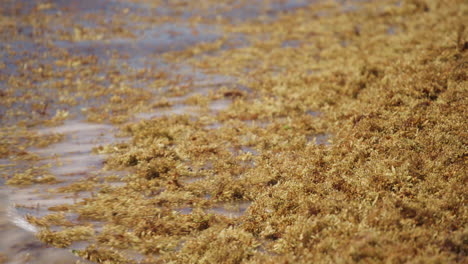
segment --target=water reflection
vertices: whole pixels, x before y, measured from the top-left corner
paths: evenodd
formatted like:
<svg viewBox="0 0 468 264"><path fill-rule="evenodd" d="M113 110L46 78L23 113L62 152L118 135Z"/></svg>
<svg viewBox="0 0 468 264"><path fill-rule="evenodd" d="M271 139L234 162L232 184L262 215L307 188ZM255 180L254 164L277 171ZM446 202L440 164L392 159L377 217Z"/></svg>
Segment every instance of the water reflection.
<svg viewBox="0 0 468 264"><path fill-rule="evenodd" d="M40 242L36 239L33 232L35 232L36 228L28 223L24 219L17 214L15 209L11 207L8 196L4 191L4 189L0 189L0 235L3 239L0 239L0 258L3 262L1 263L52 263L50 264L74 263L80 259L72 254L69 250L53 248L51 248ZM90 263L85 261L81 260L81 263Z"/></svg>

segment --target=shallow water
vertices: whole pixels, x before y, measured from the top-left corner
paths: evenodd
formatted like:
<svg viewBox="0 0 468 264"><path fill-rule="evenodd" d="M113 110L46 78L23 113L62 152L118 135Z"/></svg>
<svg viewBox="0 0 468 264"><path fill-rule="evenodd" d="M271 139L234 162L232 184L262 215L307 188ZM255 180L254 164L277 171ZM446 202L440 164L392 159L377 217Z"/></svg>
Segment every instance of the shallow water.
<svg viewBox="0 0 468 264"><path fill-rule="evenodd" d="M83 199L92 195L89 191L66 193L60 192L60 188L91 177L98 177L103 178L116 172L102 171L105 156L93 154L93 148L112 143L125 140L124 138L117 138L113 135L117 132L116 127L100 124L94 124L76 120L70 120L60 126L40 129L35 132L44 135L55 133L63 134L66 138L62 142L52 145L46 148L30 149L31 153L36 153L42 158L40 164L51 164L50 172L56 177L59 183L53 184L32 185L21 187L1 187L1 193L2 197L0 205L2 209L0 217L5 223L0 231L2 237L12 237L9 243L3 243L2 248L6 253L8 245L16 249L20 245L25 245L14 256L10 263L14 263L18 256L31 254L39 257L33 263L53 263L55 257L58 264L78 259L67 249L56 249L48 248L34 238L34 233L40 230L26 221L25 216L29 215L40 217L50 213L49 207L67 204L71 205ZM51 253L51 262L45 261ZM72 215L66 215L71 219L77 218ZM17 261L23 261L23 256ZM32 244L30 248L26 245Z"/></svg>
<svg viewBox="0 0 468 264"><path fill-rule="evenodd" d="M0 190L0 214L0 234L2 238L0 241L0 251L5 262L3 263L49 263L53 264L66 263L74 263L80 259L72 254L69 250L53 248L47 246L36 239L34 235L36 229L24 220L22 216L16 213L16 209L12 207L12 203L7 201L11 199L3 187ZM82 263L89 263L82 260Z"/></svg>
<svg viewBox="0 0 468 264"><path fill-rule="evenodd" d="M138 34L137 38L120 38L101 40L63 41L55 41L54 44L57 48L62 48L66 50L71 54L95 55L102 60L109 60L111 53L117 53L122 57L128 54L129 58L124 61L134 66L141 66L137 62L143 60L147 56L154 56L166 52L183 50L183 49L202 42L210 42L215 40L219 37L219 33L213 26L199 24L195 26L185 23L171 24L167 23L143 30ZM194 31L201 33L193 34Z"/></svg>

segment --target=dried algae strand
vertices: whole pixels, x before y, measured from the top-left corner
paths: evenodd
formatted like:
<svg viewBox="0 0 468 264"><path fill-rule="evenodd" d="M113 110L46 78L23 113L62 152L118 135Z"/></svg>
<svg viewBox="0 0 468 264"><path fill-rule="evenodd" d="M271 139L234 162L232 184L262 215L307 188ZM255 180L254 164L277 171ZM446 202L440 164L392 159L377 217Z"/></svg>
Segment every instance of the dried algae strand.
<svg viewBox="0 0 468 264"><path fill-rule="evenodd" d="M74 227L70 227L59 231L52 231L47 228L40 230L37 234L37 236L40 240L53 246L62 248L70 246L72 242L87 240L91 238L95 232L93 228L89 226L78 226Z"/></svg>
<svg viewBox="0 0 468 264"><path fill-rule="evenodd" d="M24 172L16 173L11 177L11 178L6 181L7 184L14 185L27 185L34 184L53 183L57 182L57 180L55 176L41 170L38 171L33 169L29 169Z"/></svg>

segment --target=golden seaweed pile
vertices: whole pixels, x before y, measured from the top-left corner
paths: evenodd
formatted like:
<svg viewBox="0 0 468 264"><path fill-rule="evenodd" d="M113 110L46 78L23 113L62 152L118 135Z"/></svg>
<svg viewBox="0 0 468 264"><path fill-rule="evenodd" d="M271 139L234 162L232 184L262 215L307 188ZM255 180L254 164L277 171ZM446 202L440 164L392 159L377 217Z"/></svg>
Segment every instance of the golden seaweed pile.
<svg viewBox="0 0 468 264"><path fill-rule="evenodd" d="M225 35L213 42L197 44L182 50L167 52L161 56L170 64L186 63L206 74L236 77L237 83L217 86L206 95L192 94L178 86L180 77L160 72L124 72L109 68L104 79L93 71L94 62L71 54L63 63L71 73L59 85L72 85L78 92L88 81L102 84L103 89L93 90L100 96L106 97L105 85L116 92L107 105L93 110L88 119L92 121L122 123L122 134L132 137L129 142L100 147L96 152L110 154L105 167L130 171L120 187L104 186L93 196L75 204L49 208L55 212L44 218L28 217L30 222L43 227L37 237L52 246L69 247L73 241L84 240L91 242L88 248L74 252L89 260L101 263L355 263L463 263L467 261L468 241L467 175L468 127L466 120L468 108L468 4L462 0L363 1L323 1L275 15L274 19L257 18L234 23L226 19L192 18L193 22L211 23L223 28ZM189 93L183 104L200 107L197 114L168 115L137 122L125 123L129 116L138 111L153 97L143 89L118 86L131 78L154 78L153 86L170 86L151 106L154 112L171 107L169 98ZM210 111L210 104L220 100L229 101L229 107L216 112ZM247 45L229 45L230 36L243 35ZM61 214L74 212L84 224L72 223ZM2 141L1 155L18 150ZM14 93L14 86L1 94L2 103ZM103 222L102 231L92 229L92 222ZM61 231L52 231L49 226L62 226ZM231 217L219 211L239 212ZM119 33L130 31L123 24ZM177 8L192 8L187 3Z"/></svg>

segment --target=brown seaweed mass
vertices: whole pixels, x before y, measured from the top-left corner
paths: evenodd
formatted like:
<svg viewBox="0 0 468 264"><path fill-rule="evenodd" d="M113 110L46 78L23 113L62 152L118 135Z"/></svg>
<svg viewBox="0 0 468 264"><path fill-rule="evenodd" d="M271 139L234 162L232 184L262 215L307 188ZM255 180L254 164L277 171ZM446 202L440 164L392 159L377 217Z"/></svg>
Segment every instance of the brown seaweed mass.
<svg viewBox="0 0 468 264"><path fill-rule="evenodd" d="M26 74L8 76L2 73L1 80L10 88L0 91L1 104L13 106L4 115L5 120L24 116L17 104L30 104L33 114L25 120L3 125L1 132L0 156L34 160L24 149L58 142L60 137L44 138L28 134L32 126L56 124L68 118L68 111L47 116L47 95L25 87L49 78L56 78L47 88L59 91L61 101L53 106L74 105L76 100L102 99L105 104L88 107L84 114L88 121L121 124L122 134L131 137L129 141L99 148L96 152L109 154L105 168L128 171L124 185L99 187L92 196L69 206L57 207L48 219L30 217L29 221L44 228L37 237L52 246L67 247L76 240L89 241L90 246L75 253L91 261L106 263L287 263L466 263L468 248L467 168L468 52L468 3L462 0L411 0L405 1L358 1L354 2L324 1L277 13L268 18L258 17L236 21L221 17L189 17L190 24L202 23L222 27L225 34L217 39L154 55L173 65L183 63L205 74L228 76L236 79L235 84L219 85L205 94L198 94L194 84L163 70L141 71L120 69L126 65L100 65L95 57L51 49L58 59L49 64L35 65L22 58L31 70ZM175 17L139 17L126 9L113 25L98 25L90 32L78 27L73 33L51 31L49 23L70 18L37 13L24 16L0 16L2 36L30 24L39 38L64 39L135 35L134 24L123 22L137 20L143 25L171 22ZM183 105L197 107L196 114L158 116L142 121L131 121L132 114L148 110L161 111L173 105L171 98L183 96ZM29 171L5 176L11 184L44 184ZM172 7L176 13L191 9L210 10L210 1L180 3ZM152 92L130 83L135 80L150 80L149 87L170 87L159 90L155 104ZM76 213L83 224L71 224L60 216L60 211ZM241 212L234 216L219 214L216 208L230 206ZM209 107L221 100L228 102L228 107L215 111ZM102 230L94 231L91 221L103 222ZM244 36L240 46L231 38L237 35ZM97 184L92 181L68 187L86 189L82 184ZM222 12L234 3L217 6ZM62 230L54 231L47 225L62 226ZM53 70L60 65L64 71ZM248 204L247 210L237 208Z"/></svg>

